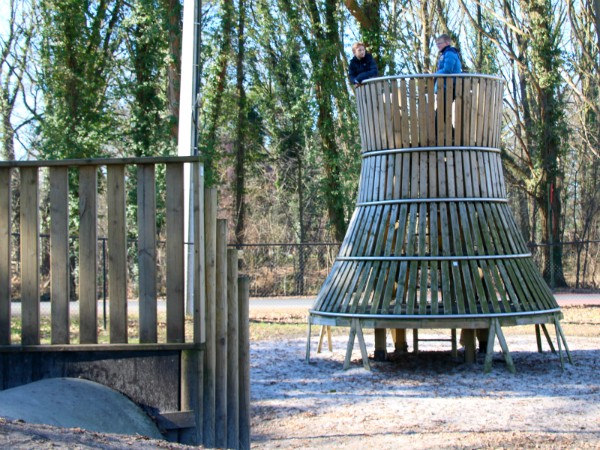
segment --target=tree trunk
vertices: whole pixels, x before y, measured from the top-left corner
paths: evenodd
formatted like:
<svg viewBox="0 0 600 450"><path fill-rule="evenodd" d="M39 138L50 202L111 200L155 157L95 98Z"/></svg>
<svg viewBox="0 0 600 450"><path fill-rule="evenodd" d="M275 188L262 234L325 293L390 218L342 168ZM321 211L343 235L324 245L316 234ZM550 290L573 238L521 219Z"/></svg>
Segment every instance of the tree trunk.
<svg viewBox="0 0 600 450"><path fill-rule="evenodd" d="M180 0L162 0L164 10L169 52L169 57L167 65L167 100L172 122L170 129L171 138L176 142L178 135L179 113L180 90L181 84L181 60L182 38L182 6Z"/></svg>
<svg viewBox="0 0 600 450"><path fill-rule="evenodd" d="M238 5L238 44L236 60L237 88L237 104L238 112L236 128L235 146L235 184L234 188L235 194L235 236L236 244L243 244L245 240L245 159L246 151L245 136L247 128L246 120L247 116L246 96L244 84L245 32L245 0L239 0Z"/></svg>

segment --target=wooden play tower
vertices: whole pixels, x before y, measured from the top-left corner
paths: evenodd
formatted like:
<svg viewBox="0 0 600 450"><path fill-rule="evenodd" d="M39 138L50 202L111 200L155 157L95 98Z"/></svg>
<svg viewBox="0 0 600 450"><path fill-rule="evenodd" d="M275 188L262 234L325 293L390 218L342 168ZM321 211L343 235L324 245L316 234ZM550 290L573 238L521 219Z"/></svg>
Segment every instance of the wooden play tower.
<svg viewBox="0 0 600 450"><path fill-rule="evenodd" d="M406 329L451 328L455 347L455 330L461 328L467 363L475 360L475 334L488 337L484 370L491 370L494 341L497 337L510 370L515 370L501 327L535 324L538 348L541 352L541 330L554 350L546 324L554 324L562 364L562 344L570 358L566 341L559 322L562 316L558 304L538 271L509 209L500 156L500 140L502 117L503 80L497 77L475 74L462 74L444 78L427 75L408 75L372 79L356 89L363 157L357 204L338 256L310 311L307 359L310 355L310 324L323 325L322 334L330 326L350 326L350 332L345 367L349 367L354 340L358 338L364 366L369 365L362 329L375 328L375 355L385 353L386 329L391 329L398 348L406 343Z"/></svg>

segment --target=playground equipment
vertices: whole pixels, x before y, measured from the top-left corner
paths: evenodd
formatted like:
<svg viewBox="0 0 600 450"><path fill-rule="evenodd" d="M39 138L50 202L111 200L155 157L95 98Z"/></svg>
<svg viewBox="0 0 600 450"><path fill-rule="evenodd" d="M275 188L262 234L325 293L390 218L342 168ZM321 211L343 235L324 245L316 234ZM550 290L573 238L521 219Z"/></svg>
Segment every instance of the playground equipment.
<svg viewBox="0 0 600 450"><path fill-rule="evenodd" d="M349 367L353 345L357 336L365 368L370 366L362 331L364 327L375 328L375 358L385 358L386 329L392 329L397 349L406 348L406 329L415 329L415 351L418 344L418 330L428 328L451 328L453 349L456 353L456 329L461 328L467 363L475 360L475 335L487 340L484 370L491 370L494 341L497 336L509 369L515 370L502 330L506 326L535 324L538 350L542 350L541 329L553 351L555 349L545 324L554 324L560 359L563 365L562 345L570 356L560 324L562 313L550 290L537 270L508 206L500 156L503 87L501 78L474 74L461 74L443 78L432 75L407 75L372 79L356 89L363 158L357 204L338 256L310 311L307 361L310 357L311 324L322 325L321 339L330 326L350 326L345 368Z"/></svg>
<svg viewBox="0 0 600 450"><path fill-rule="evenodd" d="M125 394L152 415L169 440L212 447L249 448L249 396L248 279L237 275L237 251L227 249L227 228L225 220L217 220L216 190L204 190L202 167L195 157L165 157L50 161L0 161L0 389L7 389L45 378L64 377L82 377L106 385ZM42 334L40 315L40 173L48 170L50 223L50 337ZM166 332L157 317L157 291L156 170L164 170L166 178ZM126 186L137 188L137 251L139 275L139 317L128 314L126 200ZM187 168L192 172L195 205L189 216L194 228L194 277L192 330L186 335L185 306L184 172ZM99 343L98 296L97 291L99 211L107 217L109 300L109 343ZM70 312L70 286L71 278L69 245L75 239L78 247L78 330L73 327L76 318ZM78 179L79 233L69 237L69 175ZM15 318L11 314L11 283L13 265L19 268L21 313ZM20 177L19 198L20 230L11 230L12 184L15 176ZM11 232L20 233L19 261L11 260ZM17 337L11 335L11 327L17 328ZM131 326L140 330L132 337Z"/></svg>

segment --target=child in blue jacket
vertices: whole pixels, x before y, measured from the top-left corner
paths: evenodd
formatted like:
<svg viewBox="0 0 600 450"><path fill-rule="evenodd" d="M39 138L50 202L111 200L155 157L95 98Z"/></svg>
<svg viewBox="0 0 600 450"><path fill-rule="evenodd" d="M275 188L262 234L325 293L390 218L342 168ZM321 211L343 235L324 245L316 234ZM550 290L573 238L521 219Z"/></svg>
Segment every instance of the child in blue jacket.
<svg viewBox="0 0 600 450"><path fill-rule="evenodd" d="M436 44L439 51L438 63L436 73L443 74L447 74L462 73L462 65L458 50L455 47L451 46L451 38L446 34L441 34L436 40ZM436 80L435 91L437 93L437 82ZM446 85L446 80L444 77L444 88Z"/></svg>

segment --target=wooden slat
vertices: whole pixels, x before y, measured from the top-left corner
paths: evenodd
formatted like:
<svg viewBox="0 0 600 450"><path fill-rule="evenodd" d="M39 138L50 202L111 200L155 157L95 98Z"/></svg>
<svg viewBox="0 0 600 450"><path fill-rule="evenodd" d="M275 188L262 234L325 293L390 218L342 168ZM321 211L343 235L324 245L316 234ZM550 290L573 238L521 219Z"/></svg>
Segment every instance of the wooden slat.
<svg viewBox="0 0 600 450"><path fill-rule="evenodd" d="M383 89L383 96L385 116L384 118L385 120L387 140L387 144L386 148L396 148L395 142L394 129L394 114L393 101L392 94L390 90L390 82L386 80L386 81L381 82Z"/></svg>
<svg viewBox="0 0 600 450"><path fill-rule="evenodd" d="M110 307L110 343L128 343L127 310L127 262L126 258L127 248L125 214L125 166L108 166L107 171L107 181L108 241L108 263Z"/></svg>
<svg viewBox="0 0 600 450"><path fill-rule="evenodd" d="M386 109L385 105L383 101L382 93L381 84L380 82L375 82L370 85L373 98L374 107L377 115L378 126L377 129L377 133L379 137L379 149L384 149L388 148L387 135L386 113Z"/></svg>
<svg viewBox="0 0 600 450"><path fill-rule="evenodd" d="M98 326L97 313L97 250L98 246L97 231L97 166L81 166L79 170L79 265L80 269L79 280L79 298L80 344L97 344L97 330Z"/></svg>
<svg viewBox="0 0 600 450"><path fill-rule="evenodd" d="M239 354L239 389L240 393L239 402L239 449L250 449L250 414L251 410L250 397L250 355L249 344L250 340L249 331L249 278L245 276L239 278L238 285L239 336L240 343Z"/></svg>
<svg viewBox="0 0 600 450"><path fill-rule="evenodd" d="M364 98L362 89L356 89L355 92L357 106L357 110L359 123L359 131L361 142L361 148L363 152L366 150L367 146L366 140L367 138L365 129L366 119L365 115L363 111Z"/></svg>
<svg viewBox="0 0 600 450"><path fill-rule="evenodd" d="M410 147L415 147L419 146L419 131L418 124L417 103L417 99L416 84L415 79L411 78L409 81L409 85L408 100L409 106L410 128Z"/></svg>
<svg viewBox="0 0 600 450"><path fill-rule="evenodd" d="M399 80L391 80L392 86L391 84L393 124L394 146L396 148L402 148L402 122L401 103L406 101L400 94Z"/></svg>
<svg viewBox="0 0 600 450"><path fill-rule="evenodd" d="M139 277L139 333L140 343L152 343L157 342L157 304L156 271L156 203L155 166L151 164L137 165L138 184L137 188L138 216L138 255Z"/></svg>
<svg viewBox="0 0 600 450"><path fill-rule="evenodd" d="M435 132L436 120L436 110L435 106L436 96L434 93L434 81L432 77L427 80L427 124L428 132L427 134L428 138L427 142L427 146L436 146L436 136Z"/></svg>
<svg viewBox="0 0 600 450"><path fill-rule="evenodd" d="M486 79L479 79L478 103L477 104L477 124L476 141L476 145L483 146L484 130L487 125L485 119L486 113L485 109L487 92L487 86L488 84Z"/></svg>
<svg viewBox="0 0 600 450"><path fill-rule="evenodd" d="M445 121L444 138L444 145L449 146L453 145L452 141L453 127L453 109L454 87L454 82L450 79L448 79L445 95L445 104L444 111Z"/></svg>
<svg viewBox="0 0 600 450"><path fill-rule="evenodd" d="M11 168L0 167L0 172L0 345L9 345L11 340L10 321L11 323L11 219L12 215L11 200Z"/></svg>
<svg viewBox="0 0 600 450"><path fill-rule="evenodd" d="M368 150L376 150L381 149L381 141L379 117L376 100L374 93L374 87L371 83L364 86L366 90L367 94L367 106L370 113L370 124L371 142L371 146Z"/></svg>
<svg viewBox="0 0 600 450"><path fill-rule="evenodd" d="M202 343L206 341L205 327L206 311L205 246L205 230L204 217L205 213L204 202L204 167L201 163L196 163L191 165L194 176L192 178L194 185L194 309L193 314L194 326L194 342L198 343Z"/></svg>
<svg viewBox="0 0 600 450"><path fill-rule="evenodd" d="M49 169L50 192L50 218L51 222L50 235L51 308L51 344L69 344L69 302L70 298L69 261L69 247L68 224L69 213L68 202L68 169L64 167L53 167Z"/></svg>
<svg viewBox="0 0 600 450"><path fill-rule="evenodd" d="M409 120L408 107L408 96L406 83L406 79L400 79L400 94L399 98L401 111L401 119L402 141L402 148L408 148L410 145Z"/></svg>
<svg viewBox="0 0 600 450"><path fill-rule="evenodd" d="M472 93L470 109L471 112L470 117L469 142L469 146L478 146L477 138L478 116L478 107L479 101L481 94L481 85L478 79L472 79Z"/></svg>
<svg viewBox="0 0 600 450"><path fill-rule="evenodd" d="M239 403L240 394L239 387L239 347L244 344L239 340L238 281L238 250L234 248L227 250L227 448L236 448L239 444L239 422L240 418Z"/></svg>
<svg viewBox="0 0 600 450"><path fill-rule="evenodd" d="M166 214L167 236L167 301L167 342L185 342L184 324L185 304L184 298L185 292L184 257L184 207L183 164L168 164L166 168Z"/></svg>
<svg viewBox="0 0 600 450"><path fill-rule="evenodd" d="M425 93L426 80L420 77L417 82L418 90L418 108L419 138L419 146L426 146L428 141L428 137L429 131L427 125L428 122L427 117L427 101Z"/></svg>
<svg viewBox="0 0 600 450"><path fill-rule="evenodd" d="M205 242L206 304L205 327L206 337L204 360L203 391L204 395L203 427L204 445L209 447L214 446L215 434L215 394L216 338L215 320L216 310L216 239L217 193L216 189L205 189L204 198L205 213L204 218Z"/></svg>
<svg viewBox="0 0 600 450"><path fill-rule="evenodd" d="M21 240L21 296L22 318L22 345L36 345L40 343L39 301L40 297L39 276L40 247L39 242L39 193L38 168L23 167L21 171L20 222L21 230L20 236Z"/></svg>
<svg viewBox="0 0 600 450"><path fill-rule="evenodd" d="M441 82L436 97L436 127L435 129L437 145L440 146L444 146L445 126L445 113L444 90L443 86Z"/></svg>
<svg viewBox="0 0 600 450"><path fill-rule="evenodd" d="M221 448L227 447L227 352L228 347L227 340L227 323L228 317L227 304L227 219L217 219L216 248L216 305L215 324L216 346L215 385L215 446Z"/></svg>
<svg viewBox="0 0 600 450"><path fill-rule="evenodd" d="M472 82L471 78L464 78L463 95L463 116L462 118L463 124L461 128L462 130L462 145L467 146L472 146L471 135L471 125L472 103Z"/></svg>
<svg viewBox="0 0 600 450"><path fill-rule="evenodd" d="M455 122L454 126L455 134L454 145L461 146L463 141L463 100L463 85L465 78L459 77L456 81L456 89L455 112Z"/></svg>

